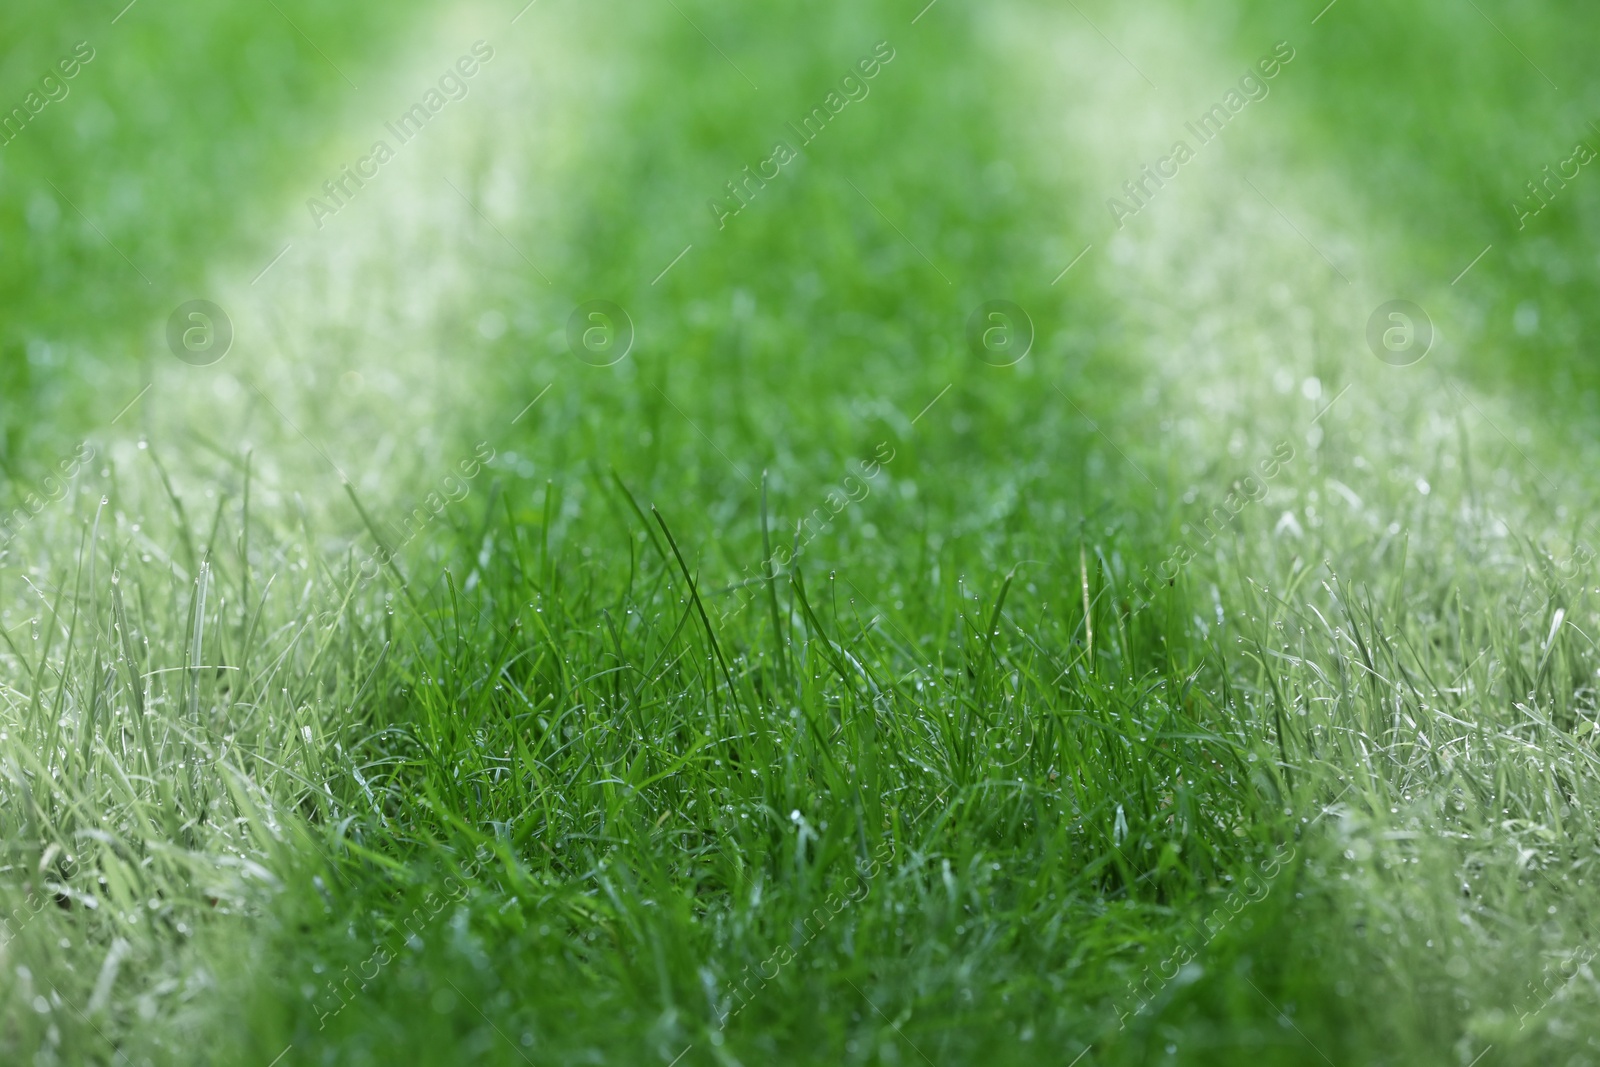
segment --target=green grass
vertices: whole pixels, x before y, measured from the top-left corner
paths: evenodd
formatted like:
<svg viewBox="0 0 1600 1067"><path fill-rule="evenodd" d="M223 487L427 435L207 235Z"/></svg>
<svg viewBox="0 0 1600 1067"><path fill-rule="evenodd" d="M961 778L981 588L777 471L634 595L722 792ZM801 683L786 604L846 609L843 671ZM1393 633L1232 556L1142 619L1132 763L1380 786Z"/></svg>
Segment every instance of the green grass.
<svg viewBox="0 0 1600 1067"><path fill-rule="evenodd" d="M102 55L0 158L0 277L19 312L6 330L8 490L19 501L85 436L97 455L0 550L0 903L0 1060L39 1063L588 1063L1581 1064L1600 1059L1593 978L1597 703L1585 330L1593 200L1580 183L1518 244L1499 204L1581 117L1581 14L1553 4L1486 13L1570 90L1562 105L1485 17L1430 3L1396 13L1352 0L1318 10L934 5L776 6L534 7L302 10L59 12L27 25L0 92L104 21ZM1295 62L1139 216L1114 233L1103 202L1278 39L1296 45ZM496 58L324 231L309 229L303 202L479 37ZM722 228L706 205L883 40L895 53L856 100ZM230 310L236 350L207 369L169 359L158 336L170 306L201 293ZM1417 366L1384 366L1361 339L1371 309L1398 295L1428 307L1442 340ZM591 298L626 307L637 337L627 358L602 369L566 351L567 316ZM995 368L966 349L968 315L995 297L1026 307L1037 334L1026 360ZM161 284L140 286L90 227L40 233L48 176ZM1224 503L1276 450L1281 463L1257 501ZM1167 582L1148 578L1182 546L1193 556ZM116 117L92 137L70 111ZM285 240L298 251L251 283Z"/></svg>

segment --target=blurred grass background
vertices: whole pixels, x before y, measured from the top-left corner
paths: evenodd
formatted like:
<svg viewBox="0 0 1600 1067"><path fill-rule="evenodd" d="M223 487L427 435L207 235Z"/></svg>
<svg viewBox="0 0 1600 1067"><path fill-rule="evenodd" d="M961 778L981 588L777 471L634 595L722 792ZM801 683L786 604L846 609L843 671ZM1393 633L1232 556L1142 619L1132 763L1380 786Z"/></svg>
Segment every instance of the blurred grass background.
<svg viewBox="0 0 1600 1067"><path fill-rule="evenodd" d="M347 114L350 86L334 65L356 80L377 74L425 3L315 5L287 0L255 5L135 4L119 12L117 4L70 0L42 9L12 8L0 15L0 31L8 42L0 68L7 114L80 42L88 42L96 56L68 83L69 95L46 106L0 153L0 298L8 310L0 334L0 387L7 397L0 458L14 478L22 449L48 427L77 428L114 416L127 397L105 395L107 384L133 381L132 371L155 356L168 313L201 290L222 256L266 264L291 181L305 181L307 158Z"/></svg>
<svg viewBox="0 0 1600 1067"><path fill-rule="evenodd" d="M1303 59L1280 87L1278 104L1286 109L1279 150L1326 172L1349 197L1351 227L1383 235L1383 260L1361 265L1397 293L1441 293L1441 302L1431 306L1461 352L1462 370L1489 389L1527 395L1530 411L1559 410L1562 416L1592 426L1597 404L1595 361L1576 355L1592 343L1597 327L1591 284L1597 264L1594 226L1600 186L1588 165L1522 230L1512 203L1535 204L1524 183L1538 183L1581 142L1600 151L1600 89L1593 84L1585 46L1595 30L1595 12L1581 5L1416 3L1397 6L1341 0L1313 25L1277 5L1251 4L1205 11L1202 22L1221 22L1235 40L1287 37L1303 48ZM1493 249L1446 295L1450 283L1490 244Z"/></svg>

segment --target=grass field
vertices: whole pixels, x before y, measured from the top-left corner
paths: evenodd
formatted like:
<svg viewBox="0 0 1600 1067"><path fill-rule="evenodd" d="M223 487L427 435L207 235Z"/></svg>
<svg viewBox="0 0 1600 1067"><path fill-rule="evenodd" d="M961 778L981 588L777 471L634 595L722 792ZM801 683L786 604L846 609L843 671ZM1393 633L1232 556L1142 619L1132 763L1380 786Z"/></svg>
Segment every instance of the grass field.
<svg viewBox="0 0 1600 1067"><path fill-rule="evenodd" d="M74 3L2 13L0 160L0 635L0 1064L1082 1064L1579 1065L1600 1063L1597 724L1596 468L1600 89L1585 82L1600 11L1550 2L1152 3L593 4Z"/></svg>

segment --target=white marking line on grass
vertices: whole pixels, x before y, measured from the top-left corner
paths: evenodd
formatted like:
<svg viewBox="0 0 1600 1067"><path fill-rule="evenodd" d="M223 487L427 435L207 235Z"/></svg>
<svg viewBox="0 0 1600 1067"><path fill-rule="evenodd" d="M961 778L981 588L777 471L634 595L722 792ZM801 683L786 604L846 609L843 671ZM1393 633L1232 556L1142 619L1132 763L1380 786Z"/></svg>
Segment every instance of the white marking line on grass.
<svg viewBox="0 0 1600 1067"><path fill-rule="evenodd" d="M514 25L538 0L529 0L529 2L511 21L511 25Z"/></svg>
<svg viewBox="0 0 1600 1067"><path fill-rule="evenodd" d="M115 17L111 21L112 26L139 1L137 0L130 0L130 3Z"/></svg>
<svg viewBox="0 0 1600 1067"><path fill-rule="evenodd" d="M918 248L892 220L856 186L854 182L846 177L846 181L900 236L950 285L954 284L937 266L933 261Z"/></svg>
<svg viewBox="0 0 1600 1067"><path fill-rule="evenodd" d="M1092 1049L1092 1045L1088 1045L1069 1065L1068 1063L1068 1067L1073 1067Z"/></svg>
<svg viewBox="0 0 1600 1067"><path fill-rule="evenodd" d="M1331 259L1317 246L1271 201L1254 185L1247 176L1242 176L1244 181L1309 245L1314 249L1347 284L1351 284L1349 280Z"/></svg>
<svg viewBox="0 0 1600 1067"><path fill-rule="evenodd" d="M1353 386L1353 382L1346 385L1335 398L1331 401L1311 420L1311 424L1315 425L1317 421L1341 399Z"/></svg>
<svg viewBox="0 0 1600 1067"><path fill-rule="evenodd" d="M1452 287L1466 275L1478 261L1480 261L1494 245L1490 244L1451 282Z"/></svg>
<svg viewBox="0 0 1600 1067"><path fill-rule="evenodd" d="M1092 249L1093 245L1090 244L1075 257L1060 274L1058 274L1051 284L1052 287L1064 277L1072 268L1079 261Z"/></svg>
<svg viewBox="0 0 1600 1067"><path fill-rule="evenodd" d="M687 16L674 0L667 0L678 12L706 41L713 49L717 51L728 64L758 92L760 88L728 57L726 53Z"/></svg>
<svg viewBox="0 0 1600 1067"><path fill-rule="evenodd" d="M345 473L328 455L323 449L291 420L282 411L268 396L251 381L244 379L246 385L253 391L275 411L284 422L300 436L327 462L346 484L353 484Z"/></svg>
<svg viewBox="0 0 1600 1067"><path fill-rule="evenodd" d="M47 183L85 220L106 243L116 251L148 284L153 285L149 278L134 264L132 260L115 245L110 240L89 217L80 210L54 182L46 178Z"/></svg>
<svg viewBox="0 0 1600 1067"><path fill-rule="evenodd" d="M292 247L292 243L288 243L284 247L258 274L249 284L252 286L257 283Z"/></svg>
<svg viewBox="0 0 1600 1067"><path fill-rule="evenodd" d="M126 405L111 422L112 426L137 403L153 386L153 382L146 385L133 400Z"/></svg>
<svg viewBox="0 0 1600 1067"><path fill-rule="evenodd" d="M693 1047L693 1043L691 1043L667 1066L670 1067L674 1067Z"/></svg>
<svg viewBox="0 0 1600 1067"><path fill-rule="evenodd" d="M1068 0L1069 4L1112 49L1133 69L1154 89L1158 88L1153 81L1124 54L1078 7L1072 0Z"/></svg>
<svg viewBox="0 0 1600 1067"><path fill-rule="evenodd" d="M946 386L916 417L911 420L911 425L913 425L935 405L953 386L953 383Z"/></svg>
<svg viewBox="0 0 1600 1067"><path fill-rule="evenodd" d="M651 283L652 287L683 258L693 246L691 242L685 249L661 272L656 277Z"/></svg>
<svg viewBox="0 0 1600 1067"><path fill-rule="evenodd" d="M1318 20L1330 10L1339 0L1333 0L1311 21L1311 25L1315 25Z"/></svg>
<svg viewBox="0 0 1600 1067"><path fill-rule="evenodd" d="M516 417L511 420L511 424L514 425L550 390L553 386L553 381L545 387Z"/></svg>
<svg viewBox="0 0 1600 1067"><path fill-rule="evenodd" d="M291 1042L267 1067L274 1067L287 1053L293 1046Z"/></svg>
<svg viewBox="0 0 1600 1067"><path fill-rule="evenodd" d="M552 284L549 278L520 251L492 221L488 219L466 195L447 178L443 178L446 184L450 186L487 225L497 233L506 244L522 258L527 265L534 270L547 285Z"/></svg>
<svg viewBox="0 0 1600 1067"><path fill-rule="evenodd" d="M919 14L911 20L911 25L915 25L917 21L931 9L939 0L930 0L929 4L925 6Z"/></svg>
<svg viewBox="0 0 1600 1067"><path fill-rule="evenodd" d="M1506 434L1464 393L1453 382L1449 382L1451 389L1481 417L1498 435L1502 437L1540 477L1554 492L1559 492L1559 488L1528 456L1516 442Z"/></svg>
<svg viewBox="0 0 1600 1067"><path fill-rule="evenodd" d="M1475 1067L1476 1063L1494 1047L1492 1044L1485 1048L1483 1052L1478 1055L1467 1067Z"/></svg>

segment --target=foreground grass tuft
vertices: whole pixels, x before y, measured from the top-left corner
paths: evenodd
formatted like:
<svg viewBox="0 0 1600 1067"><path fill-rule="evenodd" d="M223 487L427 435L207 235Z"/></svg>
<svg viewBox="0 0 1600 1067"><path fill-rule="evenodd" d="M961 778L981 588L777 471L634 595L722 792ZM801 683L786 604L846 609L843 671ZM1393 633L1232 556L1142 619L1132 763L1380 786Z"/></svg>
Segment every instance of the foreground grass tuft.
<svg viewBox="0 0 1600 1067"><path fill-rule="evenodd" d="M1476 315L1427 212L1478 204L1477 189L1451 194L1456 155L1419 163L1419 213L1374 208L1383 179L1354 176L1340 152L1372 128L1379 158L1399 167L1413 120L1384 125L1350 30L1243 6L1219 22L1189 10L906 9L877 3L845 9L548 8L430 12L402 69L432 77L457 41L494 38L498 57L464 101L268 279L207 254L207 283L236 317L240 351L215 367L117 362L140 393L123 414L46 358L6 357L20 395L88 438L76 452L20 408L6 452L26 516L0 550L0 1059L52 1063L1283 1063L1584 1063L1592 1060L1597 694L1588 467L1566 441L1585 421L1573 334L1524 357L1517 315ZM1225 140L1121 230L1105 221L1104 197L1240 64L1291 34L1303 54ZM894 59L734 216L704 206L880 41ZM1415 367L1379 364L1364 347L1367 316L1403 280L1438 319L1441 346ZM149 309L116 290L99 325L78 324L6 263L50 353L149 333ZM299 70L270 121L199 109L171 135L192 148L218 124L264 131L252 152L309 123L335 74ZM1400 16L1489 70L1472 87L1520 84L1522 57L1427 5ZM980 359L964 340L973 309L1001 297L1027 309L1035 344L1020 362ZM571 309L599 298L627 309L635 347L604 367L567 350ZM340 69L376 52L356 28L385 19L360 6L315 31ZM175 262L196 255L178 186L145 220ZM1391 77L1426 117L1451 107L1427 75L1401 66ZM249 190L265 203L319 174L320 155ZM36 509L24 497L60 455L88 456ZM234 100L249 99L251 68L212 58ZM1536 322L1582 320L1558 287ZM1508 394L1494 356L1539 371ZM1479 264L1485 285L1513 285L1514 259ZM1371 28L1380 15L1343 4L1325 17ZM1546 42L1558 13L1541 7L1525 24ZM1577 257L1581 225L1549 243Z"/></svg>

